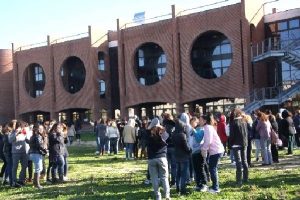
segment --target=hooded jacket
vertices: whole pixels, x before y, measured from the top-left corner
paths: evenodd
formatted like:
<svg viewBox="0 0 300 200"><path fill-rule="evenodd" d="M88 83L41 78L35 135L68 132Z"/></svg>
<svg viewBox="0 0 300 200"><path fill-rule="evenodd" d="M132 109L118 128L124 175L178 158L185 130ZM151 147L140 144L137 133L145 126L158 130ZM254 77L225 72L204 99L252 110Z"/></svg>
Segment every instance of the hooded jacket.
<svg viewBox="0 0 300 200"><path fill-rule="evenodd" d="M230 123L230 127L229 146L232 147L237 146L242 147L247 147L248 145L248 134L247 123L243 121L242 117L237 117Z"/></svg>
<svg viewBox="0 0 300 200"><path fill-rule="evenodd" d="M217 125L217 132L220 138L222 143L226 143L228 138L227 137L225 129L226 125L226 123L225 119L226 119L224 115L221 115L219 121Z"/></svg>

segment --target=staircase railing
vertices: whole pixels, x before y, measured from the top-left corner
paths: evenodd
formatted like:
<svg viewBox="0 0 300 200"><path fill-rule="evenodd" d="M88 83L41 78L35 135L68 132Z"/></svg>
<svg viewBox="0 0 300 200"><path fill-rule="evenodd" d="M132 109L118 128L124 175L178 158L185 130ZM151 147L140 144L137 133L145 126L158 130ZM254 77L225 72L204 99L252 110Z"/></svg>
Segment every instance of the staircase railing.
<svg viewBox="0 0 300 200"><path fill-rule="evenodd" d="M283 40L278 37L271 37L266 39L262 41L257 43L251 44L251 55L252 59L255 57L263 54L270 51L283 51L281 52L288 51L288 52L297 48L300 47L300 38L292 35L291 38Z"/></svg>

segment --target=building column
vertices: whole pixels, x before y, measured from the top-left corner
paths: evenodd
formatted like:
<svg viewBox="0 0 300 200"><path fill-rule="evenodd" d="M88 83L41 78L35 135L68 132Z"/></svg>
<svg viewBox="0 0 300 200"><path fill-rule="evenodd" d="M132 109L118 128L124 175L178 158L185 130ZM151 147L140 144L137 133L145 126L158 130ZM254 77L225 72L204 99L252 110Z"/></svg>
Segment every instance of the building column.
<svg viewBox="0 0 300 200"><path fill-rule="evenodd" d="M184 105L181 103L176 103L176 114L178 115L184 112Z"/></svg>

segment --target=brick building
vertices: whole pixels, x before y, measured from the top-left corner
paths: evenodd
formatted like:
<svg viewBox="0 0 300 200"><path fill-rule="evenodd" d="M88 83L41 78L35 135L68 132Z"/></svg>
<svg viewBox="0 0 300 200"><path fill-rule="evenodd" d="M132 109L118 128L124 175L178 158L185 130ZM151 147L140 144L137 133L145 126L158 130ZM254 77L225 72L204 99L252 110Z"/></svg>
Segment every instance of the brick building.
<svg viewBox="0 0 300 200"><path fill-rule="evenodd" d="M199 112L213 111L228 112L234 105L244 107L245 99L247 104L246 109L254 109L263 105L260 100L256 99L251 96L260 89L268 87L276 80L279 86L283 79L275 79L270 75L276 71L277 77L282 77L283 70L276 70L270 66L270 59L254 60L259 56L269 52L263 51L258 55L253 54L255 47L267 38L273 37L268 28L272 23L272 17L264 15L264 4L262 0L242 0L241 2L212 9L197 11L191 13L177 12L175 6L171 6L172 14L152 23L146 21L141 24L132 23L121 25L117 19L117 32L110 31L104 36L99 44L92 43L91 30L75 39L65 38L52 41L49 36L45 43L36 47L32 46L13 49L14 98L8 97L15 104L9 108L14 108L15 116L31 121L55 118L62 120L74 120L78 118L90 120L102 117L127 117L134 114L141 116L145 115L150 116L157 115L166 110L174 114L182 111ZM291 26L293 30L299 29L299 11L286 11L285 18L295 20ZM295 39L300 38L300 33L294 31ZM272 16L281 15L275 12ZM279 56L275 59L285 59ZM0 60L4 58L1 53Z"/></svg>

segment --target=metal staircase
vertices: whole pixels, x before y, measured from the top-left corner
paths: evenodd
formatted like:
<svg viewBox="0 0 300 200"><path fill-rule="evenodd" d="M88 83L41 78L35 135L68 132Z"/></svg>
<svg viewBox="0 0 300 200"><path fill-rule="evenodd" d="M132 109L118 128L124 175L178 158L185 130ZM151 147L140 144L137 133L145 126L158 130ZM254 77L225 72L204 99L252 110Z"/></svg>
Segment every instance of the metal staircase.
<svg viewBox="0 0 300 200"><path fill-rule="evenodd" d="M292 81L288 88L281 87L272 87L256 89L252 92L246 100L246 105L243 110L248 113L261 107L265 105L276 105L280 104L293 97L300 92L300 82L297 80L300 80L300 38L286 41L281 41L277 38L269 38L257 44L252 46L251 50L252 60L253 63L270 60L279 59L299 69L294 76Z"/></svg>

